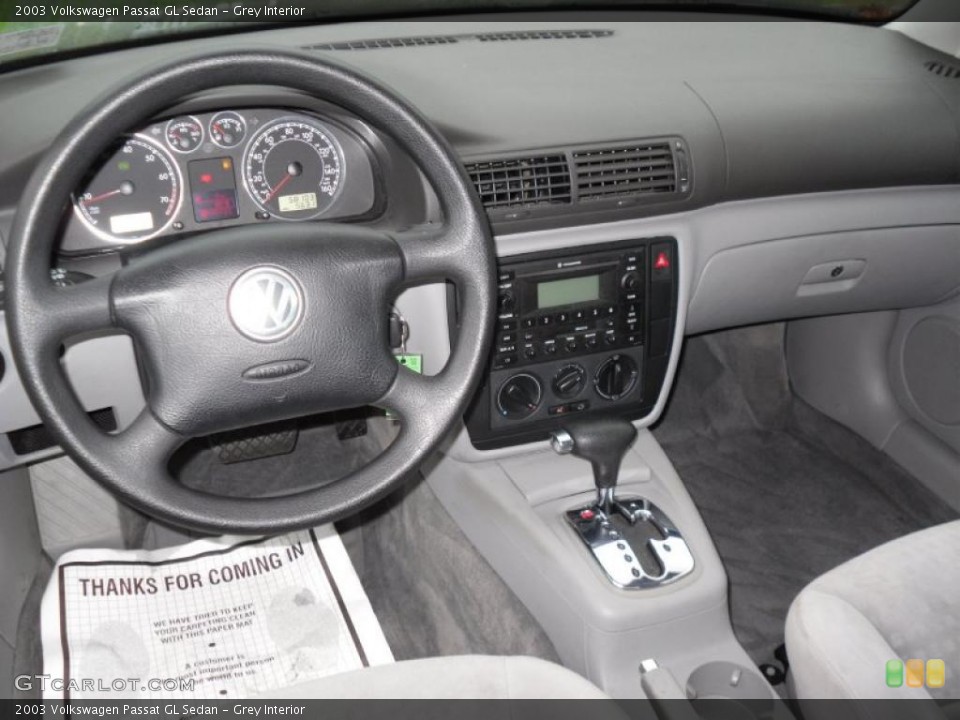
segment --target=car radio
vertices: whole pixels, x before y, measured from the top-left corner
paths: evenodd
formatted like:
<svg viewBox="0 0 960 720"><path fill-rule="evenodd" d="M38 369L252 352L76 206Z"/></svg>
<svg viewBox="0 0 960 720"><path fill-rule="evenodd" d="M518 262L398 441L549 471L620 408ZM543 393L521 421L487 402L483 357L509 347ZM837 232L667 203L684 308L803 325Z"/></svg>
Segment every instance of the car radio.
<svg viewBox="0 0 960 720"><path fill-rule="evenodd" d="M651 238L575 249L558 253L539 253L502 259L499 268L498 319L489 370L466 418L473 445L485 449L544 439L570 414L611 412L633 418L641 417L654 407L665 375L675 320L677 277L676 241L672 238Z"/></svg>

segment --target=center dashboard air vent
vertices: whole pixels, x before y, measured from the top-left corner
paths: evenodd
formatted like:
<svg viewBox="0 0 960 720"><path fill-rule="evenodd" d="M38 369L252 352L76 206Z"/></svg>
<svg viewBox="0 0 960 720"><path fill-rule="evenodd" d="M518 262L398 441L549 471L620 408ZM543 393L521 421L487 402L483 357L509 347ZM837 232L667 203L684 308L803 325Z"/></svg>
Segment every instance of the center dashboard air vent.
<svg viewBox="0 0 960 720"><path fill-rule="evenodd" d="M473 41L486 43L528 41L561 40L579 40L611 37L615 31L607 29L557 29L553 30L543 30L465 33L445 35L371 39L304 45L304 49L312 50L335 51L370 50L382 49L447 45Z"/></svg>
<svg viewBox="0 0 960 720"><path fill-rule="evenodd" d="M466 163L466 169L477 190L482 203L487 209L548 204L569 204L571 200L571 185L568 161L565 153Z"/></svg>
<svg viewBox="0 0 960 720"><path fill-rule="evenodd" d="M640 140L607 145L573 147L528 154L466 160L465 166L483 204L495 219L513 219L533 213L539 215L621 207L646 201L659 202L684 199L691 191L691 176L686 145L681 138L659 138L652 140Z"/></svg>
<svg viewBox="0 0 960 720"><path fill-rule="evenodd" d="M583 201L630 195L650 193L675 193L681 180L678 174L672 146L669 142L656 142L631 145L620 147L576 151L572 152L579 200Z"/></svg>

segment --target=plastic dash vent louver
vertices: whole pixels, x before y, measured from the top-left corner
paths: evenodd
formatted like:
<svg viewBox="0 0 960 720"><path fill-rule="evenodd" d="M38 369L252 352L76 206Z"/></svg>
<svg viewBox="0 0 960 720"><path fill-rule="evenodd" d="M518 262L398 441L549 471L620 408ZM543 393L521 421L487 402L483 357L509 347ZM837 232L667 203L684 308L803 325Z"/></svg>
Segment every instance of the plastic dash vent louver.
<svg viewBox="0 0 960 720"><path fill-rule="evenodd" d="M960 78L960 66L956 65L952 65L938 61L929 61L923 65L929 71L941 76L949 78Z"/></svg>
<svg viewBox="0 0 960 720"><path fill-rule="evenodd" d="M670 142L662 141L598 149L578 150L572 153L579 201L596 200L621 196L654 193L672 193L678 191L679 179Z"/></svg>
<svg viewBox="0 0 960 720"><path fill-rule="evenodd" d="M523 31L515 31L479 33L474 36L478 41L485 42L544 40L561 40L601 38L613 36L613 30L578 29L569 30Z"/></svg>
<svg viewBox="0 0 960 720"><path fill-rule="evenodd" d="M330 43L319 43L304 46L304 49L321 50L362 50L441 45L454 44L458 42L458 37L451 35L443 35L439 36L421 36L364 40Z"/></svg>
<svg viewBox="0 0 960 720"><path fill-rule="evenodd" d="M378 49L446 45L469 41L492 42L508 42L542 40L567 40L605 38L614 35L613 30L601 29L563 29L559 30L487 32L474 34L470 33L432 36L420 36L360 40L304 45L304 49L330 51L373 50Z"/></svg>
<svg viewBox="0 0 960 720"><path fill-rule="evenodd" d="M568 162L564 153L539 156L475 162L466 164L467 171L477 190L483 205L488 209L549 204L569 204L571 200L571 186Z"/></svg>

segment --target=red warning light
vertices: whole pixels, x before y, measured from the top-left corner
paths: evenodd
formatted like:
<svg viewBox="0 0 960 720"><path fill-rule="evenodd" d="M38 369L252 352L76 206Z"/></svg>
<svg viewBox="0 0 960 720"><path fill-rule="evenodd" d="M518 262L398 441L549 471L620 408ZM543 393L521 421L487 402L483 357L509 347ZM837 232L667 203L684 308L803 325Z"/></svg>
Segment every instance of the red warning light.
<svg viewBox="0 0 960 720"><path fill-rule="evenodd" d="M657 255L654 265L654 268L658 270L666 269L670 269L670 262L668 254L666 251L660 251Z"/></svg>
<svg viewBox="0 0 960 720"><path fill-rule="evenodd" d="M202 173L199 178L201 183L206 184L211 184L213 181L213 175L210 173Z"/></svg>

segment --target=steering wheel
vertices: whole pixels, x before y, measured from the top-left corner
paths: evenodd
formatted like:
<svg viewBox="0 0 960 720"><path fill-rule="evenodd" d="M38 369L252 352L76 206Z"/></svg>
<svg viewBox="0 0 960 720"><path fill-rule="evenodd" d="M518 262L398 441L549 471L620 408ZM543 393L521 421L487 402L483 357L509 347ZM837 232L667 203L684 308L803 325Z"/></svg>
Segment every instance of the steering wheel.
<svg viewBox="0 0 960 720"><path fill-rule="evenodd" d="M91 105L65 128L41 161L24 190L10 239L7 268L7 311L14 357L22 380L39 415L64 449L84 470L127 503L159 519L188 528L214 532L269 533L299 529L343 518L383 497L422 462L458 422L485 366L495 310L495 259L488 223L470 182L450 146L418 111L379 83L334 62L287 51L252 50L209 54L169 64L144 74ZM63 288L51 283L50 264L70 197L94 162L120 135L191 94L230 85L273 85L304 92L349 110L392 138L419 166L438 195L443 222L393 231L324 222L274 223L216 230L154 250L112 274ZM171 476L168 466L172 453L189 439L231 429L366 405L388 408L400 417L401 429L393 444L371 463L336 482L289 495L255 498L216 496L188 488ZM147 405L130 426L116 434L104 433L87 418L61 370L60 347L66 338L112 327L131 335L146 375ZM437 376L421 376L401 367L388 348L389 303L403 287L446 279L457 287L460 323L447 365ZM277 299L268 309L275 321L270 333L252 334L244 313L264 311L249 305Z"/></svg>

